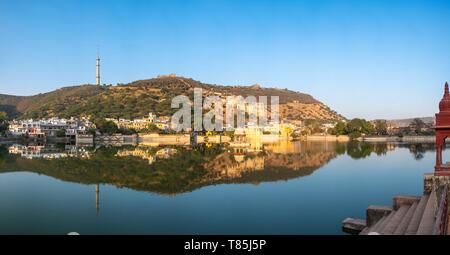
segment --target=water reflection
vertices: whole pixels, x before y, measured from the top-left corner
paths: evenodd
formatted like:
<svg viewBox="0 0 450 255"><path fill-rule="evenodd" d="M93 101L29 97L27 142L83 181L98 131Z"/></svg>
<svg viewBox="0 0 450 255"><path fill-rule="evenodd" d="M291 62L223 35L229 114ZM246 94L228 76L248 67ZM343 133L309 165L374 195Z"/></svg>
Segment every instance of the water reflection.
<svg viewBox="0 0 450 255"><path fill-rule="evenodd" d="M151 146L145 145L118 147L101 146L93 147L87 147L59 144L36 144L22 145L18 144L0 147L0 172L24 171L42 174L66 181L87 184L110 184L142 191L154 192L164 194L174 194L191 191L204 186L225 183L256 183L283 180L309 175L340 155L347 155L354 159L360 159L368 157L373 153L379 156L383 156L397 148L408 148L416 161L422 159L424 152L434 150L434 144L368 143L354 141L349 143L296 141L259 145L258 148L225 147L219 144L205 144L192 147L188 146L179 147L171 146Z"/></svg>
<svg viewBox="0 0 450 255"><path fill-rule="evenodd" d="M90 151L85 147L77 146L73 145L57 144L35 144L25 145L15 144L8 147L9 154L14 154L19 155L24 158L31 159L36 159L40 158L47 159L56 159L68 157L85 158L90 158Z"/></svg>
<svg viewBox="0 0 450 255"><path fill-rule="evenodd" d="M351 158L355 159L359 159L368 157L372 155L372 152L378 156L382 156L387 154L388 152L393 151L397 148L407 148L416 160L420 160L424 157L424 153L435 150L435 143L369 143L365 142L351 141L345 145L343 144L340 145L339 154L347 153Z"/></svg>
<svg viewBox="0 0 450 255"><path fill-rule="evenodd" d="M423 143L419 143L415 144L401 144L400 147L407 148L409 148L409 150L413 155L416 160L421 160L423 157L424 159L424 154L428 151L434 151L435 149L435 144L430 143L426 143L422 144Z"/></svg>

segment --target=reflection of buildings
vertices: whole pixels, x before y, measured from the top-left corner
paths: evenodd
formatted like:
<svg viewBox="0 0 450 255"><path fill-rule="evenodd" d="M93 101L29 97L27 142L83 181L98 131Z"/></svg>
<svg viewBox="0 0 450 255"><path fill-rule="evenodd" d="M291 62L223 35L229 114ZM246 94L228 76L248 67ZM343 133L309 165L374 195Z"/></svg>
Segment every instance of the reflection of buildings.
<svg viewBox="0 0 450 255"><path fill-rule="evenodd" d="M247 143L247 138L244 131L245 130L240 128L235 130L234 135L232 142L230 142L230 146L234 148L238 148L250 146L249 145L248 141Z"/></svg>
<svg viewBox="0 0 450 255"><path fill-rule="evenodd" d="M337 156L336 147L336 142L317 142L305 141L303 142L283 142L270 144L265 146L266 155L266 164L268 168L283 168L297 171L300 170L306 170L317 169L328 163L329 161Z"/></svg>
<svg viewBox="0 0 450 255"><path fill-rule="evenodd" d="M35 159L39 158L48 159L55 159L69 157L89 158L91 153L85 149L87 148L82 147L78 147L71 145L67 145L62 149L54 146L34 145L28 145L28 146L16 144L11 146L10 146L8 150L10 154L16 154L28 159Z"/></svg>
<svg viewBox="0 0 450 255"><path fill-rule="evenodd" d="M264 170L264 157L260 156L246 156L242 154L233 154L228 152L224 152L216 157L214 160L205 164L205 168L209 171L214 172L219 179L224 177L229 178L237 178L241 177L245 173L255 171L260 171Z"/></svg>
<svg viewBox="0 0 450 255"><path fill-rule="evenodd" d="M397 147L409 150L417 160L426 151L434 150L434 144L370 143L357 141L348 143L344 143L317 141L287 141L260 145L259 151L245 147L237 148L232 148L224 146L162 147L152 147L146 146L114 148L102 148L90 149L84 154L92 156L87 160L65 159L61 162L57 160L30 160L16 156L3 160L0 165L0 170L5 172L16 171L28 171L42 174L66 181L88 184L94 192L93 185L98 183L111 184L117 187L125 187L136 190L169 194L175 194L194 190L205 186L223 183L259 183L293 179L312 174L339 155L357 159L367 157L376 154L381 156ZM15 145L8 148L9 152L29 158L52 158L74 155L80 156L85 149L72 146L27 146ZM96 188L96 206L98 211L100 204L100 187ZM137 158L119 158L128 156ZM169 160L160 160L168 157Z"/></svg>
<svg viewBox="0 0 450 255"><path fill-rule="evenodd" d="M116 156L121 157L129 157L127 156L139 157L145 160L147 160L149 165L151 165L155 160L155 159L150 150L146 149L136 148L132 149L129 149L119 150L116 155Z"/></svg>
<svg viewBox="0 0 450 255"><path fill-rule="evenodd" d="M163 159L167 159L169 158L177 152L177 150L173 148L163 148L156 151L139 147L135 147L137 148L119 150L116 155L116 156L121 157L126 157L130 156L142 158L142 159L147 160L149 165L153 164L157 158Z"/></svg>
<svg viewBox="0 0 450 255"><path fill-rule="evenodd" d="M280 154L293 153L300 153L302 149L301 143L292 142L286 141L282 141L284 142L273 143L265 145L264 148L265 150L270 151L274 153Z"/></svg>
<svg viewBox="0 0 450 255"><path fill-rule="evenodd" d="M167 159L169 158L177 152L177 150L172 148L165 148L158 150L155 154L158 158L162 158Z"/></svg>
<svg viewBox="0 0 450 255"><path fill-rule="evenodd" d="M390 151L394 151L396 149L396 145L391 143L392 144L387 144L387 150Z"/></svg>
<svg viewBox="0 0 450 255"><path fill-rule="evenodd" d="M148 135L144 135L140 136L140 142L139 144L143 146L156 147L160 145L165 145L184 146L188 146L191 144L191 140L190 135L182 134L165 135L155 134L146 134Z"/></svg>

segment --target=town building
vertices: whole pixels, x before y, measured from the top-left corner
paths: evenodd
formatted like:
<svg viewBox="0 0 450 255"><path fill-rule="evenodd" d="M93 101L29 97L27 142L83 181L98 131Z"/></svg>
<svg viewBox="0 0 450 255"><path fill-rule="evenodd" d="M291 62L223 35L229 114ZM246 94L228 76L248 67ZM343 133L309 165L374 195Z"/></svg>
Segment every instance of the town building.
<svg viewBox="0 0 450 255"><path fill-rule="evenodd" d="M130 120L121 118L122 119L106 119L112 121L121 129L126 129L130 130L132 129L138 131L146 129L148 129L150 124L154 124L156 117L153 113L149 113L148 116L143 118L139 119Z"/></svg>
<svg viewBox="0 0 450 255"><path fill-rule="evenodd" d="M66 136L74 136L78 134L85 134L89 128L93 128L93 124L89 120L85 119L79 119L73 118L67 119L52 118L48 119L35 120L33 119L23 120L14 120L9 123L9 132L13 135L19 136L22 135L27 135L31 137L48 137L57 136L60 131L64 130Z"/></svg>

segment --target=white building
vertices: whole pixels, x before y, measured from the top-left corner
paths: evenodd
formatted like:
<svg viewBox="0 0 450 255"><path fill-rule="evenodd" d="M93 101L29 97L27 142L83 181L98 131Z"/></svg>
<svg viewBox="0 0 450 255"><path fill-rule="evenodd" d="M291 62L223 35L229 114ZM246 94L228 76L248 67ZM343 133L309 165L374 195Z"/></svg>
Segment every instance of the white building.
<svg viewBox="0 0 450 255"><path fill-rule="evenodd" d="M70 135L83 134L87 132L87 130L93 126L91 122L85 119L79 120L74 118L68 119L50 118L52 119L32 120L34 119L24 120L15 120L9 123L9 132L14 135L44 136L56 136L59 130L65 130L66 135Z"/></svg>
<svg viewBox="0 0 450 255"><path fill-rule="evenodd" d="M108 118L106 120L112 121L119 127L117 128L126 129L133 129L138 131L141 130L146 129L150 126L149 125L154 123L156 117L153 113L149 113L148 116L143 118L131 120L121 118L117 120L118 119L114 119Z"/></svg>

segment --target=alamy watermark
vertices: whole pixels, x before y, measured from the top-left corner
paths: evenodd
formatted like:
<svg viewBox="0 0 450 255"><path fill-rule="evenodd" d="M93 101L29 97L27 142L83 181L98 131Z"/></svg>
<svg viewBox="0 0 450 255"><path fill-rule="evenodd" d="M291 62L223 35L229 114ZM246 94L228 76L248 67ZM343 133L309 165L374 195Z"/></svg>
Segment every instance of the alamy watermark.
<svg viewBox="0 0 450 255"><path fill-rule="evenodd" d="M171 107L179 110L172 115L171 122L171 127L175 132L188 131L233 131L238 128L244 128L248 126L258 126L263 127L275 123L279 123L279 96L270 96L270 105L268 105L268 96L259 96L258 99L254 96L230 96L222 97L215 95L209 95L203 98L203 90L200 88L194 88L194 98L193 102L186 95L180 95L173 98L171 103Z"/></svg>

